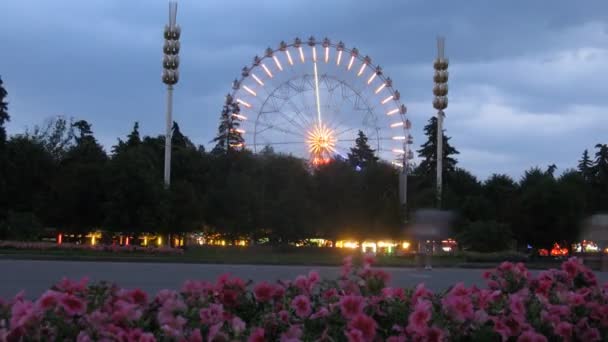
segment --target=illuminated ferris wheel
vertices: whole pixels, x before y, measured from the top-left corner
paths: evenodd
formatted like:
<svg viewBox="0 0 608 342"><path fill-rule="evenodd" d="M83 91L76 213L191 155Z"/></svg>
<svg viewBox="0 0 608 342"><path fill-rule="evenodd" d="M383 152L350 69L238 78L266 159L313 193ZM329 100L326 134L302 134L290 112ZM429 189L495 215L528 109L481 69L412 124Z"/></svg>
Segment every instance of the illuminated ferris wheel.
<svg viewBox="0 0 608 342"><path fill-rule="evenodd" d="M406 167L413 154L410 147L413 142L410 133L411 124L406 115L406 107L400 101L400 93L393 88L392 80L385 76L380 66L374 65L370 57L361 55L356 48L347 48L342 42L334 43L326 38L320 42L311 37L306 43L297 38L290 44L282 41L277 49L267 48L263 57L255 56L252 64L243 68L240 79L234 80L232 98L239 104L240 112L233 114L233 119L241 122L239 132L243 134L246 146L256 153L268 145L275 151L309 159L313 165L325 164L336 158L346 158L360 131L367 136L368 142L378 157L401 167Z"/></svg>

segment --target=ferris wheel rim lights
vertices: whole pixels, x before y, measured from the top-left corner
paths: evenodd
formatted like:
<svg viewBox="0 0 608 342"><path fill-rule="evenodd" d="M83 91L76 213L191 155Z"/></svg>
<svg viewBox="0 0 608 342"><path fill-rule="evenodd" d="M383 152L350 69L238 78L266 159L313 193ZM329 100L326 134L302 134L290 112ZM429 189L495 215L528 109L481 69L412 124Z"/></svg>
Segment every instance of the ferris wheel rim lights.
<svg viewBox="0 0 608 342"><path fill-rule="evenodd" d="M268 66L262 61L266 58L272 58L277 72L286 72L285 66L281 62L279 56L278 51L283 51L283 56L287 61L290 67L295 65L293 58L290 52L290 47L297 50L301 63L306 63L306 58L304 48L306 43L311 49L311 60L316 63L319 59L316 47L318 45L323 47L323 61L327 63L334 58L337 67L341 65L343 54L345 52L350 54L350 59L346 68L347 71L351 71L355 63L355 59L359 60L361 64L356 73L357 77L363 76L369 64L371 66L372 72L364 82L368 85L374 87L371 91L375 96L383 92L388 92L389 96L381 98L380 105L384 106L391 102L396 104L397 108L390 109L385 112L387 116L398 114L401 116L401 123L392 124L387 128L398 129L402 129L405 133L409 132L410 125L405 125L405 106L400 103L400 96L398 91L393 88L389 78L383 75L379 66L375 66L371 64L371 59L367 56L363 57L355 46L351 49L347 48L341 41L336 44L326 38L322 41L315 41L314 37L310 37L304 44L301 39L297 38L291 43L281 42L278 49L268 48L262 57L256 57L253 63L249 68L245 67L241 76L241 80L232 94L237 94L241 88L254 98L258 94L253 87L242 83L250 76L261 88L266 86L264 80L251 71L256 67L260 67L271 80L275 76ZM238 103L250 109L254 106L241 98L235 97ZM335 48L337 52L334 57L330 58L330 48ZM380 83L376 86L375 79L380 79ZM397 140L406 140L405 136L404 139Z"/></svg>

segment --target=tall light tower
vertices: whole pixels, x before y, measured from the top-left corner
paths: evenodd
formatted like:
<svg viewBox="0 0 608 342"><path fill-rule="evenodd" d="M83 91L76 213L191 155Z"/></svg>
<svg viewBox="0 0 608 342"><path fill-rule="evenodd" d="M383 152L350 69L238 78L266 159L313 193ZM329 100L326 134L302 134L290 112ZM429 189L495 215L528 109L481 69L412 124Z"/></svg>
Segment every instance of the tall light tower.
<svg viewBox="0 0 608 342"><path fill-rule="evenodd" d="M179 40L181 31L180 27L176 24L177 2L171 1L169 4L169 23L165 25L164 34L165 41L163 48L164 55L163 60L163 67L162 80L167 86L167 101L166 124L165 149L164 170L164 182L167 189L170 185L171 159L172 125L173 87L178 81L179 77L178 66L179 68L179 55L180 45Z"/></svg>
<svg viewBox="0 0 608 342"><path fill-rule="evenodd" d="M444 56L445 44L445 37L437 37L437 57L434 62L434 67L435 71L434 76L434 82L433 93L435 96L432 104L437 111L437 163L436 167L437 175L437 208L441 208L443 184L442 185L443 165L443 121L445 117L444 111L448 105L448 100L447 96L448 92L448 87L447 83L448 79L448 68L449 60Z"/></svg>

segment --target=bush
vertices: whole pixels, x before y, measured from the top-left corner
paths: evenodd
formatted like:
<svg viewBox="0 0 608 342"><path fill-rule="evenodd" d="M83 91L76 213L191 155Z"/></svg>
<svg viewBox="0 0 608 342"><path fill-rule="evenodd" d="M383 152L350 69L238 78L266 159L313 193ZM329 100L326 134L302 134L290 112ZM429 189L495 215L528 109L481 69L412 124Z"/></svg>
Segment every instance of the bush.
<svg viewBox="0 0 608 342"><path fill-rule="evenodd" d="M0 222L0 236L4 239L13 239L25 241L32 241L39 240L43 230L42 224L34 214L30 212L9 212L5 222Z"/></svg>
<svg viewBox="0 0 608 342"><path fill-rule="evenodd" d="M492 221L477 221L467 225L459 235L458 241L465 249L478 252L482 252L503 251L507 250L511 247L513 240L513 235L508 225L503 224Z"/></svg>
<svg viewBox="0 0 608 342"><path fill-rule="evenodd" d="M486 289L467 288L460 282L443 293L433 294L422 285L409 289L387 287L388 273L371 268L373 258L365 257L362 267L354 267L350 258L346 259L339 280L322 281L314 271L291 282L262 282L250 287L243 280L223 275L214 283L202 281L187 281L181 291L163 290L150 299L143 291L120 289L106 283L87 285L86 281L76 282L64 280L32 302L19 295L7 303L0 302L0 341L38 340L119 341L228 341L238 340L259 341L436 341L450 340L463 341L491 341L504 340L523 341L574 340L599 341L608 338L608 286L600 287L593 273L575 259L565 262L559 270L544 271L533 279L523 264L503 263L497 269L483 273L488 285Z"/></svg>

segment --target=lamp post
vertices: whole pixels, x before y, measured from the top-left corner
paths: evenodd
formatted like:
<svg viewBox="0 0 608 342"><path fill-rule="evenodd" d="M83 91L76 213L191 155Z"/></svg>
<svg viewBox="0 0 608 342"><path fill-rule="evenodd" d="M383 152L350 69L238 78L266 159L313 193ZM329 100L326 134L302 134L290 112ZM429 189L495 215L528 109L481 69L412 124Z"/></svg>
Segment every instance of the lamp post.
<svg viewBox="0 0 608 342"><path fill-rule="evenodd" d="M164 175L164 182L167 189L170 185L171 161L172 120L173 92L173 86L178 82L179 76L178 68L179 66L179 56L180 44L179 40L181 32L180 27L176 24L177 2L171 1L169 4L169 23L165 26L164 33L165 42L163 48L164 55L162 64L163 64L162 82L167 85L166 131L165 140Z"/></svg>
<svg viewBox="0 0 608 342"><path fill-rule="evenodd" d="M434 62L434 67L435 71L434 76L434 82L433 93L435 96L432 104L437 111L437 161L436 169L437 175L437 187L436 191L437 207L441 209L443 185L442 183L443 169L443 121L445 117L444 111L448 105L448 100L447 96L448 92L448 87L447 83L448 79L448 59L444 57L445 43L445 37L437 37L437 48L438 52L437 57Z"/></svg>

